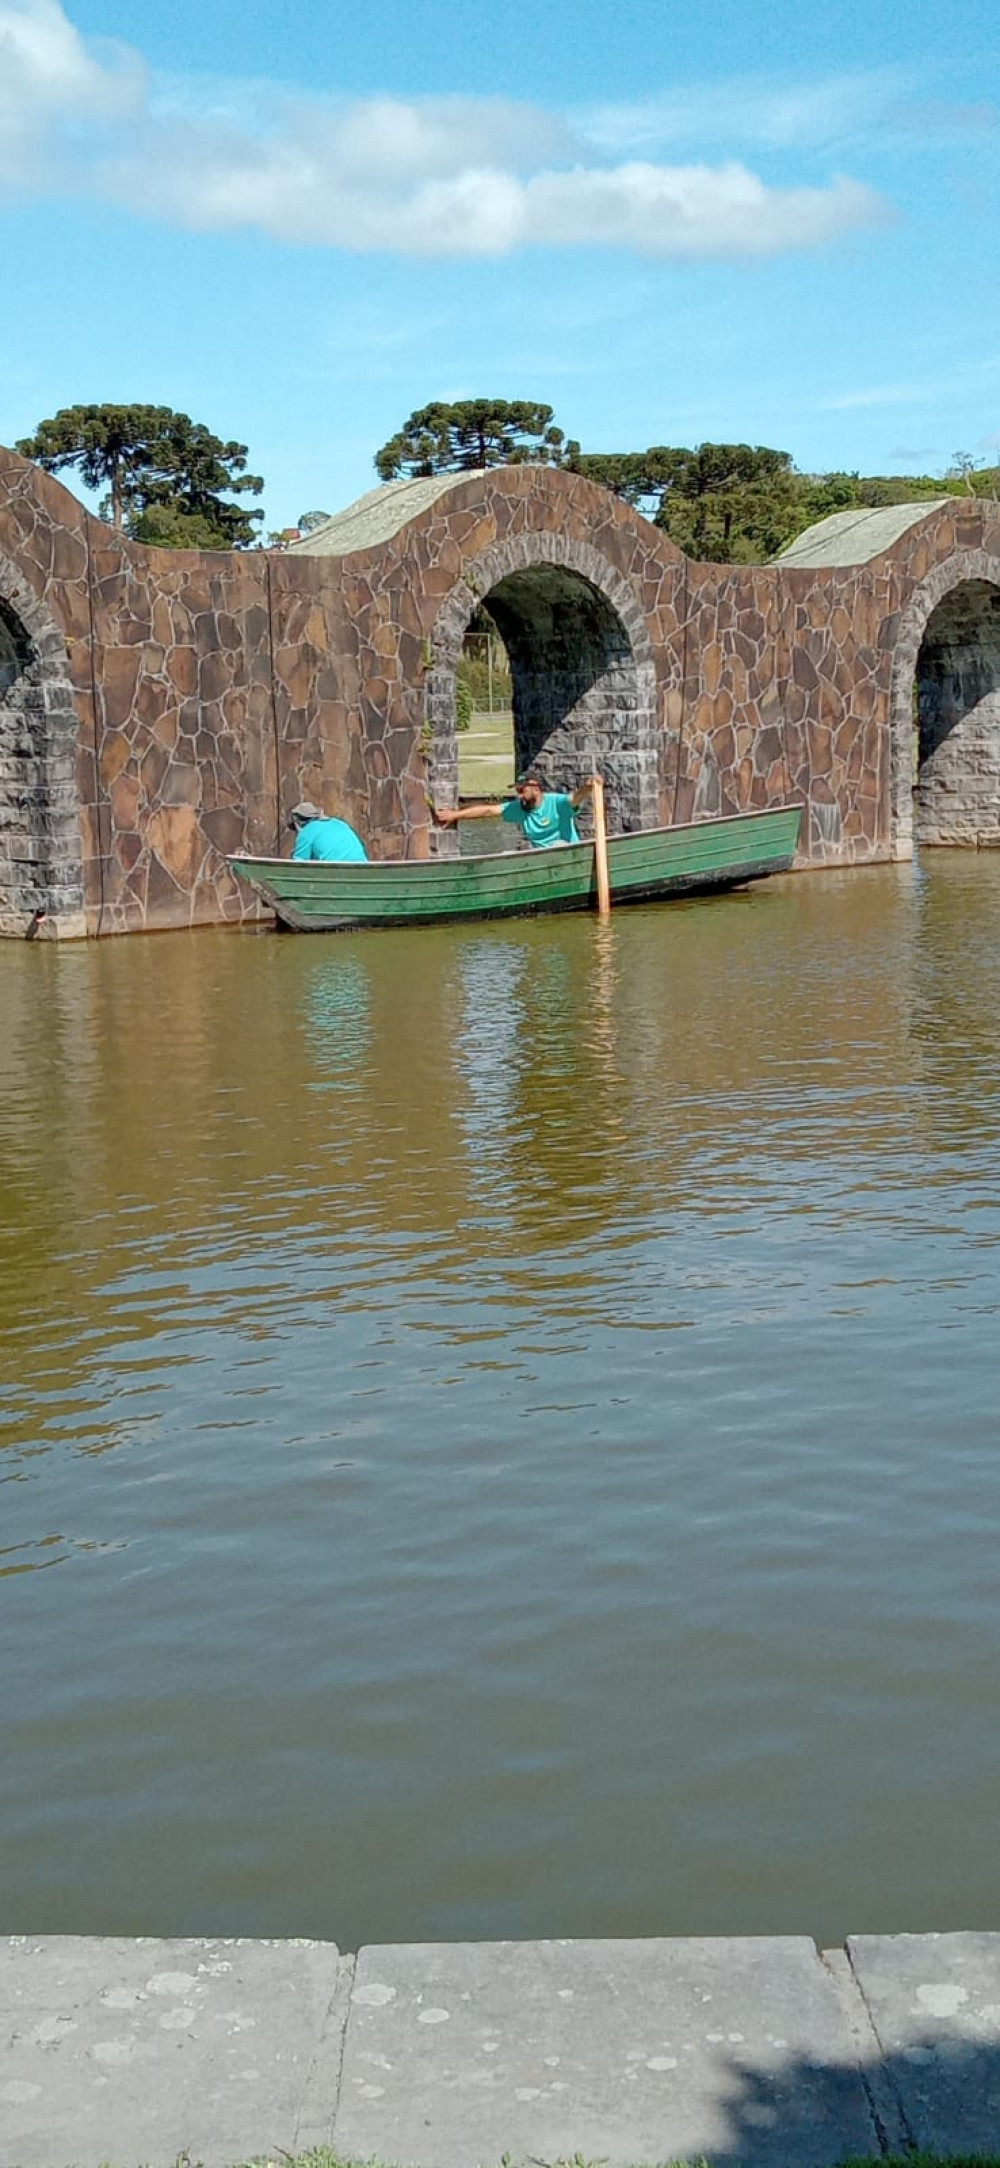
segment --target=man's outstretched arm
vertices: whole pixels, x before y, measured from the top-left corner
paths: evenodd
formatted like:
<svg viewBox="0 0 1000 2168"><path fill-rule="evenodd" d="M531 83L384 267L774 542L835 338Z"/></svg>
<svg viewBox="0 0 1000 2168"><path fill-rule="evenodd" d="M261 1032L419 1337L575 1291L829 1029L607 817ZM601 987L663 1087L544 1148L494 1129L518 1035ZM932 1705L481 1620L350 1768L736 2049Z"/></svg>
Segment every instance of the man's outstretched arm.
<svg viewBox="0 0 1000 2168"><path fill-rule="evenodd" d="M504 810L503 802L478 802L470 805L450 809L434 808L434 817L438 824L448 826L455 825L459 820L492 817L502 817Z"/></svg>

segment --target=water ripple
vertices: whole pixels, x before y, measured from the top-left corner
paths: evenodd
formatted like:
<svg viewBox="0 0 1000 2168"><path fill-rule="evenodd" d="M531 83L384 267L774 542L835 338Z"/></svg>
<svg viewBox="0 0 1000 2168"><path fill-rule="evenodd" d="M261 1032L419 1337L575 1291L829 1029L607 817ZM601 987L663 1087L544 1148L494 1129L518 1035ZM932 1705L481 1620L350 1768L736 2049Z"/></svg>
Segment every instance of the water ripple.
<svg viewBox="0 0 1000 2168"><path fill-rule="evenodd" d="M741 899L617 918L325 942L198 937L0 952L5 1029L0 1055L0 1486L0 1616L17 1658L4 1666L0 1808L8 1841L5 1917L34 1931L316 1933L351 1941L449 1934L843 1931L991 1922L998 1645L996 1359L1000 1272L1000 865L944 854L931 865L789 882ZM960 1798L962 1845L940 1842Z"/></svg>

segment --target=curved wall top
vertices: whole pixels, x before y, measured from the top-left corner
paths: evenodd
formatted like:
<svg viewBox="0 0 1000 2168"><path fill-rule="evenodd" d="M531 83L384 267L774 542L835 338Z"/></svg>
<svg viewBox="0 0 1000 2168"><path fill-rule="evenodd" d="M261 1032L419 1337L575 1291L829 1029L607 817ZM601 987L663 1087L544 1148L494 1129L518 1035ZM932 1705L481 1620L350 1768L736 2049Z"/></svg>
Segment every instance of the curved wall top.
<svg viewBox="0 0 1000 2168"><path fill-rule="evenodd" d="M862 565L887 552L906 534L938 510L954 504L955 498L943 497L878 508L851 508L831 515L803 531L775 560L779 569L821 566L844 568Z"/></svg>
<svg viewBox="0 0 1000 2168"><path fill-rule="evenodd" d="M27 489L51 521L64 527L81 530L92 517L70 488L49 472L10 448L0 445L0 511L5 500L22 499Z"/></svg>
<svg viewBox="0 0 1000 2168"><path fill-rule="evenodd" d="M924 528L931 537L952 519L996 528L1000 509L992 500L952 495L878 508L853 508L833 514L803 532L767 568L708 564L691 559L640 513L604 489L571 471L527 464L400 480L373 488L278 555L282 566L319 557L339 559L377 551L402 540L429 515L462 525L469 510L483 513L500 498L527 504L538 527L549 528L564 515L605 526L610 518L617 529L671 565L691 564L721 582L733 576L808 570L855 571L886 555L903 564L909 541ZM40 526L91 541L139 566L243 562L264 553L165 550L131 542L88 511L65 483L11 449L0 445L0 524L6 518L22 536L21 548L9 551L29 578L32 568L31 529ZM66 578L43 547L37 554L38 565L59 579Z"/></svg>
<svg viewBox="0 0 1000 2168"><path fill-rule="evenodd" d="M615 526L665 563L683 564L688 561L674 543L641 514L603 488L570 471L526 463L387 483L369 491L308 536L304 536L281 552L282 560L321 557L339 558L377 551L390 542L403 546L417 527L429 518L448 521L459 538L471 511L483 517L497 516L501 505L529 507L533 524L541 531L567 523L571 532L613 519Z"/></svg>
<svg viewBox="0 0 1000 2168"><path fill-rule="evenodd" d="M323 525L288 545L287 554L342 556L377 546L397 533L402 528L463 481L467 477L447 474L433 477L406 478L377 486L325 521Z"/></svg>

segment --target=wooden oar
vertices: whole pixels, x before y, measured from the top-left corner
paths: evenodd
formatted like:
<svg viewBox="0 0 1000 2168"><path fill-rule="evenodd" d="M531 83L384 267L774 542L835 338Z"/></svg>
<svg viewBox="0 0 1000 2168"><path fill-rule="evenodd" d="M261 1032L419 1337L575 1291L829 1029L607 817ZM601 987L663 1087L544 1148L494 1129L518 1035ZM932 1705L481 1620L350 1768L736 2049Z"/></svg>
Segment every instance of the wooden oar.
<svg viewBox="0 0 1000 2168"><path fill-rule="evenodd" d="M597 910L601 918L609 918L611 911L611 901L608 862L604 786L603 780L595 772L592 782L592 789Z"/></svg>

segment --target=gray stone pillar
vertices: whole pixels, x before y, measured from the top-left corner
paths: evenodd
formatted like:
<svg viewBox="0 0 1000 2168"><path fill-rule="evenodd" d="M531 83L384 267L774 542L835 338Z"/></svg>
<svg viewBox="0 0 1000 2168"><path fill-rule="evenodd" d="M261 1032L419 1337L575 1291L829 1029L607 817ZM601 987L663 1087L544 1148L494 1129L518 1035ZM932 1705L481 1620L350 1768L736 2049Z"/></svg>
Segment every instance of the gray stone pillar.
<svg viewBox="0 0 1000 2168"><path fill-rule="evenodd" d="M54 627L31 624L42 612L33 597L25 595L24 613L0 592L0 936L22 937L37 930L45 937L78 936L85 932L80 826L76 780L77 714L61 640Z"/></svg>
<svg viewBox="0 0 1000 2168"><path fill-rule="evenodd" d="M1000 587L973 578L956 586L940 601L928 620L917 662L918 769L915 813L917 840L923 844L957 845L1000 844Z"/></svg>

